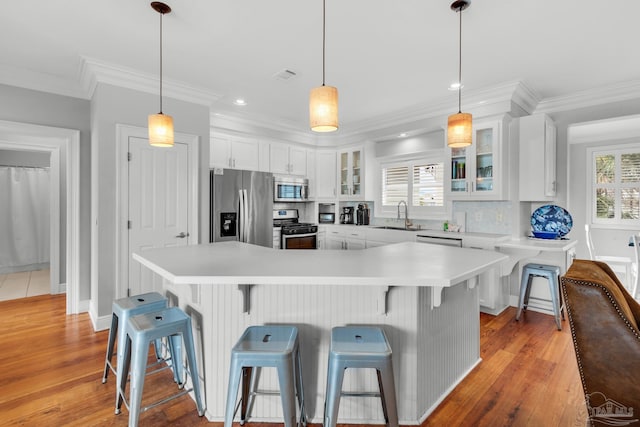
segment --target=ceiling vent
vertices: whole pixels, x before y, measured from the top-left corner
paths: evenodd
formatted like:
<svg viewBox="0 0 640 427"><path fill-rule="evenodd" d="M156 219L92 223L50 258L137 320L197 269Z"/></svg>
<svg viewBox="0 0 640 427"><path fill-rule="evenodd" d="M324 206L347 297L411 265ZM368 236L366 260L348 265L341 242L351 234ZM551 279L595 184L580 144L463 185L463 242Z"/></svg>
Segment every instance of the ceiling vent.
<svg viewBox="0 0 640 427"><path fill-rule="evenodd" d="M273 77L278 80L284 81L288 81L295 77L296 77L297 74L293 71L287 69L283 69L283 70L277 72Z"/></svg>

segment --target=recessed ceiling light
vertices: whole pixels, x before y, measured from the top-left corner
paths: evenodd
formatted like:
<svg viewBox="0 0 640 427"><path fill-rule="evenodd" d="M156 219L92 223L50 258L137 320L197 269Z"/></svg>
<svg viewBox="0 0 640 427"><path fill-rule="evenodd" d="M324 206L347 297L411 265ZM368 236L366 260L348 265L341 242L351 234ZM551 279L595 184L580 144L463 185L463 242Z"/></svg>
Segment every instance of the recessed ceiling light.
<svg viewBox="0 0 640 427"><path fill-rule="evenodd" d="M464 85L458 82L453 82L448 88L448 90L455 91L456 91L463 88L464 86Z"/></svg>
<svg viewBox="0 0 640 427"><path fill-rule="evenodd" d="M234 101L234 104L239 106L243 106L247 105L247 104L246 100L242 99L243 98L239 98Z"/></svg>
<svg viewBox="0 0 640 427"><path fill-rule="evenodd" d="M401 133L397 136L400 138L402 138L408 136L408 134L403 132L404 133Z"/></svg>

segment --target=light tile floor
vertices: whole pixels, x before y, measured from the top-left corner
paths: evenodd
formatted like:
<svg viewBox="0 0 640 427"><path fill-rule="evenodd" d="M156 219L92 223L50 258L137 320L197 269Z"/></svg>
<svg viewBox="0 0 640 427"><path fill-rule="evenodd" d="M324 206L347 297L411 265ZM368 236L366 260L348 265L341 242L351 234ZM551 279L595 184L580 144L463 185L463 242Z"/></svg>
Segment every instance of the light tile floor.
<svg viewBox="0 0 640 427"><path fill-rule="evenodd" d="M0 301L10 300L15 299L45 294L50 294L50 272L48 268L45 270L39 270L6 274L0 274Z"/></svg>

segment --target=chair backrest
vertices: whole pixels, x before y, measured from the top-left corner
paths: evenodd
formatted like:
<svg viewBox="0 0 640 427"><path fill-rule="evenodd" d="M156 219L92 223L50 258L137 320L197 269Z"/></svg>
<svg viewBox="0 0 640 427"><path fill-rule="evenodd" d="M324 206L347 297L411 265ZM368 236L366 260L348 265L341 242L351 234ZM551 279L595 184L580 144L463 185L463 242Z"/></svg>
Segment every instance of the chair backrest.
<svg viewBox="0 0 640 427"><path fill-rule="evenodd" d="M598 261L584 260L575 260L567 272L561 279L562 288L572 334L577 362L582 382L588 413L593 425L593 421L606 422L606 407L620 408L624 410L617 421L635 419L640 411L640 332L637 325L640 320L640 305L632 298L607 264Z"/></svg>
<svg viewBox="0 0 640 427"><path fill-rule="evenodd" d="M594 260L595 258L593 242L591 237L590 228L589 224L585 224L586 243L589 252L589 256L591 260Z"/></svg>

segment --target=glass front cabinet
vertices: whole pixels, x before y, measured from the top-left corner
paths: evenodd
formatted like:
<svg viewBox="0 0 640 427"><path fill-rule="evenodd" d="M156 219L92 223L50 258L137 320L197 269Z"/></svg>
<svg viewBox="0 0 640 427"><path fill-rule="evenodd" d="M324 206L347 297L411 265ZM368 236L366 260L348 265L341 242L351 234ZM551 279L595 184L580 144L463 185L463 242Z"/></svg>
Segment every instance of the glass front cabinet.
<svg viewBox="0 0 640 427"><path fill-rule="evenodd" d="M468 147L447 149L450 158L447 164L448 169L447 174L449 183L446 187L449 200L504 200L508 198L505 176L507 175L506 154L506 143L503 148L503 136L508 133L506 118L492 121L480 121L473 124L473 136L472 145Z"/></svg>
<svg viewBox="0 0 640 427"><path fill-rule="evenodd" d="M339 174L339 196L344 199L353 198L357 199L362 197L363 193L362 189L363 185L363 150L359 148L338 152Z"/></svg>

